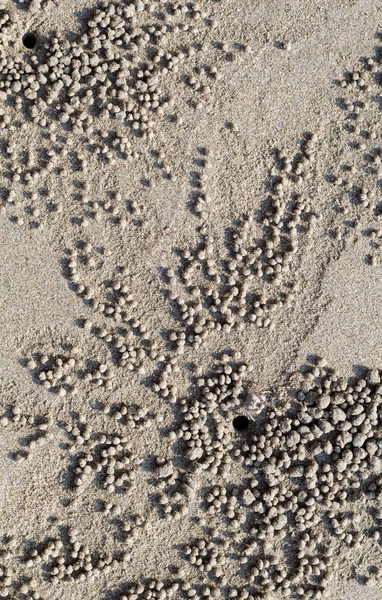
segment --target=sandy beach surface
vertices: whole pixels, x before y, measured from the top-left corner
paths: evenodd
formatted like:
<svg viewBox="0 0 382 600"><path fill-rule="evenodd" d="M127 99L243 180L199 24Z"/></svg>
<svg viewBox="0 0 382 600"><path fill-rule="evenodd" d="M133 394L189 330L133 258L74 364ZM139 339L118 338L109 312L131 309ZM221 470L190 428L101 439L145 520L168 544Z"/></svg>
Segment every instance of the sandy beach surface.
<svg viewBox="0 0 382 600"><path fill-rule="evenodd" d="M374 0L170 0L78 1L0 0L0 597L21 600L133 600L198 599L279 600L285 599L382 600L382 197L382 55L381 2Z"/></svg>

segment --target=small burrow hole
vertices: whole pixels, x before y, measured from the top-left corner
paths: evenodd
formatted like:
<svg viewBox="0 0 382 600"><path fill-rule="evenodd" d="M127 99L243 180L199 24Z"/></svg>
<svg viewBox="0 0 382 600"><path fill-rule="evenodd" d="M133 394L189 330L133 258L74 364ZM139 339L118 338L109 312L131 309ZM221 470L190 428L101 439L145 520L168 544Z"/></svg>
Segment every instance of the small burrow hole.
<svg viewBox="0 0 382 600"><path fill-rule="evenodd" d="M24 34L22 38L22 42L25 48L29 49L33 49L36 45L37 41L35 34L29 32L25 34Z"/></svg>
<svg viewBox="0 0 382 600"><path fill-rule="evenodd" d="M243 415L239 415L234 418L232 422L234 429L241 432L247 430L249 426L249 418Z"/></svg>

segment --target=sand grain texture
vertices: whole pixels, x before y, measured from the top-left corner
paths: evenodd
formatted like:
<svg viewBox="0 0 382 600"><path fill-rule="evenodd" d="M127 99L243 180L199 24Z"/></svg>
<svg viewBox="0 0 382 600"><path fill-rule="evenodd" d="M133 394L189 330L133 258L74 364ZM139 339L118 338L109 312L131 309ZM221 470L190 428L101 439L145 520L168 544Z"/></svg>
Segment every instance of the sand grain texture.
<svg viewBox="0 0 382 600"><path fill-rule="evenodd" d="M381 596L382 493L381 218L381 6L379 1L226 0L93 2L0 0L0 597L22 600L123 600L196 598L378 600ZM27 31L37 36L35 49L23 48L22 37ZM254 410L245 413L250 390L260 390Z"/></svg>

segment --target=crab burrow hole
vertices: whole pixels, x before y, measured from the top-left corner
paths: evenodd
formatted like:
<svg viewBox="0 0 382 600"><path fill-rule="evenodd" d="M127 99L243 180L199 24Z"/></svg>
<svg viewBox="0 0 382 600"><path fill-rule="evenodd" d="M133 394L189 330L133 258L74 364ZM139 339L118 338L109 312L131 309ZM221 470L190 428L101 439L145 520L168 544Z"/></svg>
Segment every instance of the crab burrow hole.
<svg viewBox="0 0 382 600"><path fill-rule="evenodd" d="M25 48L29 49L33 49L36 45L37 43L37 39L35 34L31 32L28 32L24 34L22 38L22 42Z"/></svg>
<svg viewBox="0 0 382 600"><path fill-rule="evenodd" d="M239 415L239 416L234 417L232 421L233 426L236 431L243 432L247 430L249 426L249 418L243 415Z"/></svg>

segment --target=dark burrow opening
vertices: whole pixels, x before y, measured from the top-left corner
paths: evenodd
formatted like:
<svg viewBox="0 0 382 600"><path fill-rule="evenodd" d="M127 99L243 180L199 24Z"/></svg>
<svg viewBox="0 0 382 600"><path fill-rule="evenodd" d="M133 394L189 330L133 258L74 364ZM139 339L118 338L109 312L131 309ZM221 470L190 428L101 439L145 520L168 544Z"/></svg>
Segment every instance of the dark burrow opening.
<svg viewBox="0 0 382 600"><path fill-rule="evenodd" d="M34 33L28 32L22 37L22 42L24 46L28 49L32 49L36 46L37 40L37 39Z"/></svg>
<svg viewBox="0 0 382 600"><path fill-rule="evenodd" d="M249 418L243 415L240 415L235 417L234 418L232 422L234 429L241 432L247 430L249 425Z"/></svg>

